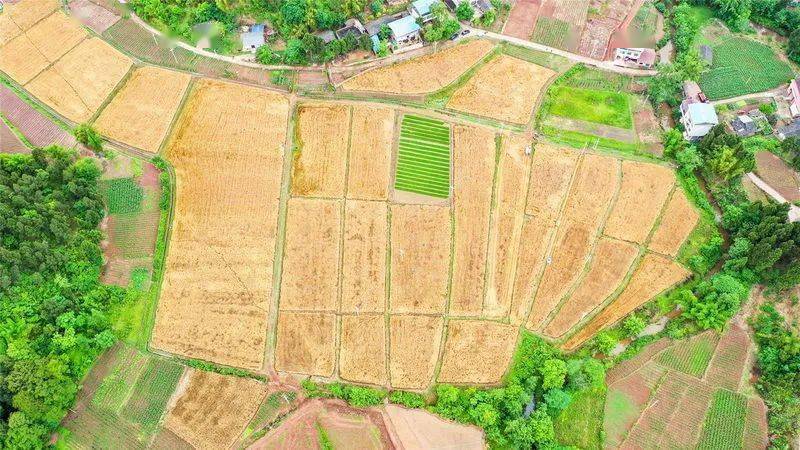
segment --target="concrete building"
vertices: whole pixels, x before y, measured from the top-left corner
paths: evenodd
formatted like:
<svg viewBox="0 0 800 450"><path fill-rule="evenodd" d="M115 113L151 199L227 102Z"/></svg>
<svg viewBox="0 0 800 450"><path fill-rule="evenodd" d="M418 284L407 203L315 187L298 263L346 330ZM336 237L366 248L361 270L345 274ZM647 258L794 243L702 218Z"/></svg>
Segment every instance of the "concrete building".
<svg viewBox="0 0 800 450"><path fill-rule="evenodd" d="M431 7L439 2L439 0L417 0L413 2L409 8L409 12L414 19L420 19L424 23L428 22L434 19L433 11L431 11Z"/></svg>
<svg viewBox="0 0 800 450"><path fill-rule="evenodd" d="M623 67L649 69L655 65L656 61L656 54L655 50L647 48L616 48L614 55L614 65Z"/></svg>
<svg viewBox="0 0 800 450"><path fill-rule="evenodd" d="M242 51L246 52L255 53L257 49L265 44L267 35L266 34L266 27L262 24L256 24L249 27L248 31L240 33L240 36L242 44Z"/></svg>
<svg viewBox="0 0 800 450"><path fill-rule="evenodd" d="M420 38L421 28L414 17L409 15L388 23L389 29L390 27L392 43L398 48L400 48L418 43L420 42Z"/></svg>
<svg viewBox="0 0 800 450"><path fill-rule="evenodd" d="M737 118L730 122L730 127L734 133L741 137L747 137L755 135L758 131L758 127L754 119L748 115L738 115Z"/></svg>
<svg viewBox="0 0 800 450"><path fill-rule="evenodd" d="M800 76L791 81L787 90L787 95L786 99L789 104L789 110L793 117L800 117Z"/></svg>
<svg viewBox="0 0 800 450"><path fill-rule="evenodd" d="M697 83L692 81L686 81L683 88L684 94L684 99L680 105L681 117L681 122L685 127L684 136L687 140L696 141L704 136L715 126L720 123L713 105L710 104Z"/></svg>

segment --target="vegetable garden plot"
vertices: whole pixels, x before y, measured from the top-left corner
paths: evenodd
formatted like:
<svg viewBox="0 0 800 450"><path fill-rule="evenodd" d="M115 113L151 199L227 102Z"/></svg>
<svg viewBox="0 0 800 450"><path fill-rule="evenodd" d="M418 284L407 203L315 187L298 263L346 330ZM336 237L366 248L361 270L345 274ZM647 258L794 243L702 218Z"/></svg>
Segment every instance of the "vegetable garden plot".
<svg viewBox="0 0 800 450"><path fill-rule="evenodd" d="M695 448L713 395L714 389L701 382L694 382L683 395L676 411L662 433L660 445L666 448Z"/></svg>
<svg viewBox="0 0 800 450"><path fill-rule="evenodd" d="M711 46L714 53L713 64L709 70L701 74L699 84L705 94L713 100L726 98L769 90L789 81L793 76L791 67L785 62L779 59L770 47L747 37L736 37L730 36L721 43Z"/></svg>
<svg viewBox="0 0 800 450"><path fill-rule="evenodd" d="M173 228L151 345L156 348L190 357L238 367L262 369L268 317L272 299L273 263L289 102L282 95L256 88L213 80L200 80L194 86L165 151L166 158L174 165L177 181Z"/></svg>
<svg viewBox="0 0 800 450"><path fill-rule="evenodd" d="M636 448L660 448L663 433L673 416L680 413L679 408L681 399L697 381L689 376L674 372L667 372L664 376L647 406L629 432L622 446L630 446Z"/></svg>
<svg viewBox="0 0 800 450"><path fill-rule="evenodd" d="M800 176L778 156L768 151L760 151L755 154L756 165L755 172L761 178L771 187L779 192L788 202L792 203L800 201ZM743 183L745 178L748 178L743 176Z"/></svg>
<svg viewBox="0 0 800 450"><path fill-rule="evenodd" d="M734 391L738 391L748 369L747 365L751 342L747 332L737 324L731 323L720 339L719 343L707 370L704 379L707 383Z"/></svg>
<svg viewBox="0 0 800 450"><path fill-rule="evenodd" d="M454 184L453 195L454 235L455 242L449 313L453 315L462 316L468 315L479 316L482 310L490 215L493 191L493 180L495 169L495 136L493 130L486 128L455 126L453 134Z"/></svg>
<svg viewBox="0 0 800 450"><path fill-rule="evenodd" d="M137 379L130 396L122 411L121 415L131 423L136 424L148 433L156 433L162 416L167 407L168 402L184 372L184 367L169 361L158 358L151 358L147 366Z"/></svg>
<svg viewBox="0 0 800 450"><path fill-rule="evenodd" d="M707 413L698 445L698 448L741 448L747 409L747 399L743 395L723 389L718 389L713 395L711 406Z"/></svg>
<svg viewBox="0 0 800 450"><path fill-rule="evenodd" d="M762 399L758 397L750 397L748 400L748 406L746 416L743 441L743 448L746 450L760 450L768 447L769 442L768 437L767 414L767 408Z"/></svg>
<svg viewBox="0 0 800 450"><path fill-rule="evenodd" d="M94 125L99 132L111 138L152 153L157 153L160 146L177 111L191 78L188 74L172 71L150 66L146 66L135 70L122 88L100 114Z"/></svg>
<svg viewBox="0 0 800 450"><path fill-rule="evenodd" d="M405 115L402 120L395 173L395 189L441 198L448 198L450 193L450 125L435 119L413 115Z"/></svg>
<svg viewBox="0 0 800 450"><path fill-rule="evenodd" d="M544 45L557 48L564 50L573 50L577 45L577 37L570 32L572 28L570 24L561 20L555 18L542 16L538 18L531 40Z"/></svg>
<svg viewBox="0 0 800 450"><path fill-rule="evenodd" d="M332 376L335 368L336 318L333 314L321 313L279 312L276 334L275 365L276 370L323 376Z"/></svg>
<svg viewBox="0 0 800 450"><path fill-rule="evenodd" d="M463 86L454 92L447 104L447 108L511 123L524 124L529 122L535 106L545 84L556 73L552 70L502 54L488 62Z"/></svg>
<svg viewBox="0 0 800 450"><path fill-rule="evenodd" d="M339 360L339 374L342 379L356 382L382 385L386 384L386 321L384 315L374 315L360 314L353 316L342 316L340 344L341 346Z"/></svg>
<svg viewBox="0 0 800 450"><path fill-rule="evenodd" d="M653 391L661 380L665 372L664 368L652 362L649 362L625 378L618 379L615 383L609 385L605 406L604 419L604 431L606 435L606 445L613 448L618 447L624 440L628 432L635 424L638 418L647 406Z"/></svg>
<svg viewBox="0 0 800 450"><path fill-rule="evenodd" d="M698 378L702 378L715 351L719 337L715 331L707 331L688 340L678 343L661 353L657 359L660 364L671 369L679 371Z"/></svg>
<svg viewBox="0 0 800 450"><path fill-rule="evenodd" d="M447 383L496 383L500 381L508 366L514 352L519 331L517 327L483 320L450 320L447 327L447 336L445 342L445 349L441 369L437 381Z"/></svg>
<svg viewBox="0 0 800 450"><path fill-rule="evenodd" d="M400 94L422 94L434 92L454 82L471 67L478 62L492 50L493 45L490 41L482 40L472 40L462 43L428 55L403 61L389 66L367 71L345 81L340 87L345 90L381 92Z"/></svg>
<svg viewBox="0 0 800 450"><path fill-rule="evenodd" d="M292 195L333 198L342 198L345 192L346 173L350 123L350 108L346 106L327 104L300 105L297 113L296 142L292 171Z"/></svg>
<svg viewBox="0 0 800 450"><path fill-rule="evenodd" d="M250 419L254 415L267 391L267 385L250 378L220 375L216 373L192 370L188 373L189 379L186 388L177 398L165 421L166 427L196 448L228 448L233 445Z"/></svg>

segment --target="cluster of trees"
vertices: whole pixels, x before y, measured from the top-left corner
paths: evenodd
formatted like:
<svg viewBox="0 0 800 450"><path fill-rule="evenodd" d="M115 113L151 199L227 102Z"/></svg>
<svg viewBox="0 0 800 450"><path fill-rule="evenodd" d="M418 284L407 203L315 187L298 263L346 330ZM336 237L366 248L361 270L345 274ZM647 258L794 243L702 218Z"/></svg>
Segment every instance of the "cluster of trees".
<svg viewBox="0 0 800 450"><path fill-rule="evenodd" d="M756 388L768 407L768 418L772 448L789 448L800 432L800 336L783 318L772 305L765 305L751 323L755 333L755 339L758 347L757 360L759 375Z"/></svg>
<svg viewBox="0 0 800 450"><path fill-rule="evenodd" d="M285 51L275 51L268 45L263 45L257 49L256 58L260 63L268 65L281 64L304 65L310 63L317 63L328 62L340 56L359 48L365 50L370 50L373 45L368 35L362 35L358 38L350 34L341 39L336 39L326 44L320 37L312 34L307 34L300 38L291 38L287 41Z"/></svg>
<svg viewBox="0 0 800 450"><path fill-rule="evenodd" d="M234 30L236 26L236 15L228 10L221 8L219 3L213 0L130 0L128 3L135 13L143 19L154 24L155 26L176 36L188 39L192 38L192 27L197 24L210 21L214 21L222 25L226 33Z"/></svg>
<svg viewBox="0 0 800 450"><path fill-rule="evenodd" d="M425 39L430 42L439 41L448 39L454 34L460 31L461 27L458 21L449 14L443 3L438 3L431 6L431 12L435 18L423 28L423 35Z"/></svg>
<svg viewBox="0 0 800 450"><path fill-rule="evenodd" d="M100 169L91 159L79 158L74 151L53 146L46 149L36 149L29 155L0 155L0 249L0 348L0 446L7 448L42 448L75 399L79 382L91 366L99 353L114 344L109 310L124 300L124 289L99 284L103 256L100 247L101 234L97 227L103 216L103 203L98 187Z"/></svg>

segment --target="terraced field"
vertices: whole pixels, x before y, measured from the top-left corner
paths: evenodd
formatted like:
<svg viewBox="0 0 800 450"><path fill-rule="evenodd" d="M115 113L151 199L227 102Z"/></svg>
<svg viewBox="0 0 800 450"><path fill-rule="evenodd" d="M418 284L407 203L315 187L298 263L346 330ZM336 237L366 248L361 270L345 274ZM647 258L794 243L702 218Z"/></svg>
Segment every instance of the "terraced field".
<svg viewBox="0 0 800 450"><path fill-rule="evenodd" d="M441 198L448 198L450 191L450 125L438 120L414 115L404 115L400 133L395 181L395 189Z"/></svg>

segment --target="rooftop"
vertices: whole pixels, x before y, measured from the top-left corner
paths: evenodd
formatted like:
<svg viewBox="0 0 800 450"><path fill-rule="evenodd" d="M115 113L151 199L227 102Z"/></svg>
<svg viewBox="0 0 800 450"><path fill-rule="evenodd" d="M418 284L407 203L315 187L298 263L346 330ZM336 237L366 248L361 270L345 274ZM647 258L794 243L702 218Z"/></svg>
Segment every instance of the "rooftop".
<svg viewBox="0 0 800 450"><path fill-rule="evenodd" d="M265 44L264 31L264 25L253 25L248 32L242 33L240 34L243 49L256 49L260 47Z"/></svg>
<svg viewBox="0 0 800 450"><path fill-rule="evenodd" d="M388 25L391 30L394 37L397 38L419 31L421 29L413 16L405 16L388 24Z"/></svg>
<svg viewBox="0 0 800 450"><path fill-rule="evenodd" d="M422 16L430 14L432 5L438 3L439 0L417 0L412 3L412 7Z"/></svg>
<svg viewBox="0 0 800 450"><path fill-rule="evenodd" d="M719 123L718 118L713 105L706 103L690 103L687 108L687 113L694 124L711 124L715 125Z"/></svg>
<svg viewBox="0 0 800 450"><path fill-rule="evenodd" d="M800 119L796 119L791 123L785 126L779 128L777 131L782 134L786 137L800 137Z"/></svg>
<svg viewBox="0 0 800 450"><path fill-rule="evenodd" d="M651 65L655 63L656 59L656 54L655 50L648 48L643 49L638 59L639 63Z"/></svg>

